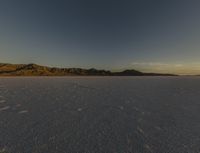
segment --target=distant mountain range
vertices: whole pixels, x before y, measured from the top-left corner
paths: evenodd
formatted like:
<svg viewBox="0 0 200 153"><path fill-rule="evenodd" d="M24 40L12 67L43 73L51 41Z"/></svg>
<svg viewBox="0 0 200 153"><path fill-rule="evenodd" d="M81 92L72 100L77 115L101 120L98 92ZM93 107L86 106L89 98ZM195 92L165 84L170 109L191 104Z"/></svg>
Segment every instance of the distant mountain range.
<svg viewBox="0 0 200 153"><path fill-rule="evenodd" d="M145 73L135 70L125 70L121 72L114 72L103 70L99 70L92 68L92 69L72 68L59 68L43 66L35 64L14 64L0 63L0 76L176 76L173 74L167 74L149 73Z"/></svg>

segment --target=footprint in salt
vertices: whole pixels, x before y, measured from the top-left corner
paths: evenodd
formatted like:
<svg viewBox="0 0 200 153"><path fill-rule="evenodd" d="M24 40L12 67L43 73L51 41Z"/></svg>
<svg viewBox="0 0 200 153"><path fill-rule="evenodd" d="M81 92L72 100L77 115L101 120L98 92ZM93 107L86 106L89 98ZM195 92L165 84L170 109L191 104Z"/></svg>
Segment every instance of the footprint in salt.
<svg viewBox="0 0 200 153"><path fill-rule="evenodd" d="M144 132L142 128L138 127L137 126L137 130L142 134L144 134Z"/></svg>
<svg viewBox="0 0 200 153"><path fill-rule="evenodd" d="M79 112L83 110L83 108L78 108L77 111L79 111Z"/></svg>
<svg viewBox="0 0 200 153"><path fill-rule="evenodd" d="M159 126L155 126L155 129L161 131L162 130Z"/></svg>
<svg viewBox="0 0 200 153"><path fill-rule="evenodd" d="M152 152L152 151L149 145L147 144L145 144L144 147L146 149L151 152Z"/></svg>
<svg viewBox="0 0 200 153"><path fill-rule="evenodd" d="M120 111L121 110L124 110L124 107L123 106L119 106Z"/></svg>
<svg viewBox="0 0 200 153"><path fill-rule="evenodd" d="M7 101L3 99L1 101L0 99L0 104L3 103L5 103Z"/></svg>
<svg viewBox="0 0 200 153"><path fill-rule="evenodd" d="M16 107L20 107L21 105L22 104L17 104Z"/></svg>
<svg viewBox="0 0 200 153"><path fill-rule="evenodd" d="M10 106L7 106L0 108L0 111L4 111L10 109Z"/></svg>
<svg viewBox="0 0 200 153"><path fill-rule="evenodd" d="M139 111L139 108L135 107L132 108L136 111Z"/></svg>
<svg viewBox="0 0 200 153"><path fill-rule="evenodd" d="M28 113L28 110L23 110L21 111L17 112L20 114Z"/></svg>
<svg viewBox="0 0 200 153"><path fill-rule="evenodd" d="M0 148L0 153L7 153L6 148Z"/></svg>

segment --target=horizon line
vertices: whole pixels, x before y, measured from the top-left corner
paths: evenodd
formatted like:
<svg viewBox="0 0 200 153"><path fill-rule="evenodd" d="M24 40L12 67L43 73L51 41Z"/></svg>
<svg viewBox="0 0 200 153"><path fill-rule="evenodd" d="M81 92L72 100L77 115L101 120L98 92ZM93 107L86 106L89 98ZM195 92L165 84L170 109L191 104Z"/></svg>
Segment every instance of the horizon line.
<svg viewBox="0 0 200 153"><path fill-rule="evenodd" d="M93 67L89 68L79 67L68 67L56 66L48 65L50 64L45 65L32 62L28 63L19 63L5 62L1 63L0 61L0 64L4 64L17 65L35 65L39 66L52 68L65 69L80 69L91 70L89 69L101 70L108 71L112 73L122 72L128 70L133 70L148 74L154 73L155 74L169 74L181 76L199 76L200 74L187 74L175 73L161 72L163 73L152 71L150 71L146 72L136 68L122 68L117 70L115 69L116 70L109 69L99 68L101 69Z"/></svg>

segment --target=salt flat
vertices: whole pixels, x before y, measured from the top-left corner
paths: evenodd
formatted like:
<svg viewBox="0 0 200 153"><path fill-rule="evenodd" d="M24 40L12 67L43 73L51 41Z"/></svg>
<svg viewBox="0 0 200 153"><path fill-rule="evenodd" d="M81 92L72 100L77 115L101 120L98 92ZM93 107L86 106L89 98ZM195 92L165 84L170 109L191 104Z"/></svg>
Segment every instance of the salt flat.
<svg viewBox="0 0 200 153"><path fill-rule="evenodd" d="M196 153L200 152L200 77L23 77L11 78L0 78L0 152L7 153Z"/></svg>

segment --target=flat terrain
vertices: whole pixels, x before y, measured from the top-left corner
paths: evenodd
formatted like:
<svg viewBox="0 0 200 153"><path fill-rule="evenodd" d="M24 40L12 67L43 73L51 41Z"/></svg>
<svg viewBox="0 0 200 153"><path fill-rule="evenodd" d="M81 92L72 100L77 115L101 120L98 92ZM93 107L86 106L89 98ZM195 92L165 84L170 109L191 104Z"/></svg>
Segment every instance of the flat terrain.
<svg viewBox="0 0 200 153"><path fill-rule="evenodd" d="M32 77L28 78L24 77L18 78L0 78L0 153L200 153L200 77Z"/></svg>

